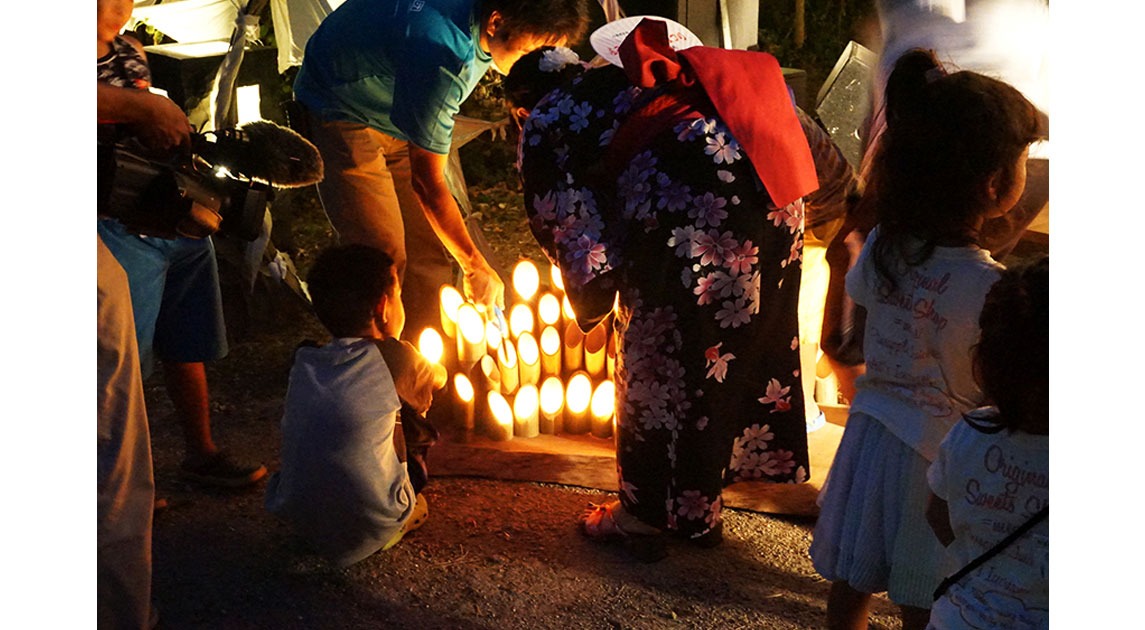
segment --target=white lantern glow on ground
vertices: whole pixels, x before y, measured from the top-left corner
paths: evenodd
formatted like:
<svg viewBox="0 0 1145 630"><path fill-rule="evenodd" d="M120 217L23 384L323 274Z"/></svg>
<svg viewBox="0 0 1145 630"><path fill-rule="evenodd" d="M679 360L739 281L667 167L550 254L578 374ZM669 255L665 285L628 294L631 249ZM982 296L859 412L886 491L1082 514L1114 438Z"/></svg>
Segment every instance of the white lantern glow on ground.
<svg viewBox="0 0 1145 630"><path fill-rule="evenodd" d="M593 391L591 380L586 372L580 371L572 376L568 383L565 399L564 430L572 434L583 434L589 432L590 428L589 408Z"/></svg>
<svg viewBox="0 0 1145 630"><path fill-rule="evenodd" d="M463 297L457 289L451 285L446 285L442 286L439 292L440 308L440 315L442 330L446 337L453 339L457 337L457 331L458 309L464 301Z"/></svg>
<svg viewBox="0 0 1145 630"><path fill-rule="evenodd" d="M514 427L514 436L519 437L536 437L539 433L539 393L537 387L531 384L522 385L515 396L513 405L515 422Z"/></svg>
<svg viewBox="0 0 1145 630"><path fill-rule="evenodd" d="M540 402L540 409L539 428L540 432L550 435L554 435L563 430L562 411L564 404L564 389L561 380L555 376L550 376L544 380L539 392Z"/></svg>
<svg viewBox="0 0 1145 630"><path fill-rule="evenodd" d="M518 303L512 307L510 313L509 326L512 337L516 339L520 337L523 332L534 332L534 318L533 313L529 305L522 303Z"/></svg>
<svg viewBox="0 0 1145 630"><path fill-rule="evenodd" d="M536 294L539 287L539 272L535 264L531 260L523 259L517 263L514 269L512 277L512 283L515 291L522 301L526 302L530 302Z"/></svg>
<svg viewBox="0 0 1145 630"><path fill-rule="evenodd" d="M594 436L602 438L611 437L613 432L613 420L615 408L615 387L613 381L605 380L598 385L592 396L590 408L591 414L591 431Z"/></svg>
<svg viewBox="0 0 1145 630"><path fill-rule="evenodd" d="M497 441L503 441L511 439L513 435L513 410L503 395L496 391L489 391L487 395L488 408L491 416L486 425L490 439Z"/></svg>
<svg viewBox="0 0 1145 630"><path fill-rule="evenodd" d="M485 338L485 322L472 303L462 303L458 309L457 329L459 333L457 337L458 349L458 360L463 371L478 361L486 353Z"/></svg>

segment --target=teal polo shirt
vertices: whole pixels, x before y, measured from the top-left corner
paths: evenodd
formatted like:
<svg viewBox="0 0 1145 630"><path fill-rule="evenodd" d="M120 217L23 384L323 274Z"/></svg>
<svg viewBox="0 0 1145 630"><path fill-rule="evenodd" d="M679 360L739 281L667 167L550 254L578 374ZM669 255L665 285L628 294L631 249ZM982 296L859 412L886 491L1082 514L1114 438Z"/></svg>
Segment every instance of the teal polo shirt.
<svg viewBox="0 0 1145 630"><path fill-rule="evenodd" d="M307 44L303 62L294 85L295 98L323 120L359 122L438 154L448 154L455 116L491 63L491 57L480 49L478 18L474 0L348 0L324 19Z"/></svg>

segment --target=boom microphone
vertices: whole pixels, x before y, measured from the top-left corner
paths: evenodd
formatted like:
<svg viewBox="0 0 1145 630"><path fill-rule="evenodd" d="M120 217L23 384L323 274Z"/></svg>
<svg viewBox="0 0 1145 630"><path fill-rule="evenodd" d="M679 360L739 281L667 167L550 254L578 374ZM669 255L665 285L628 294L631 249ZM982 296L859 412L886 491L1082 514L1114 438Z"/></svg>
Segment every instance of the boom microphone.
<svg viewBox="0 0 1145 630"><path fill-rule="evenodd" d="M269 121L262 120L245 124L236 128L225 129L193 135L192 147L195 154L216 168L225 168L231 175L263 183L275 188L297 188L319 183L323 178L323 162L316 147L296 132Z"/></svg>

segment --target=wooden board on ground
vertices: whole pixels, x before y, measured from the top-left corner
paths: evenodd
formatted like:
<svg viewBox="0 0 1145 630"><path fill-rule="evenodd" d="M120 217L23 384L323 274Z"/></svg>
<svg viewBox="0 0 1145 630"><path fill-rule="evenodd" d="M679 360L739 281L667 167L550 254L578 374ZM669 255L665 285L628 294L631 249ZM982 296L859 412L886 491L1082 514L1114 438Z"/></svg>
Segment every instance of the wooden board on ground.
<svg viewBox="0 0 1145 630"><path fill-rule="evenodd" d="M616 492L616 470L613 441L590 436L550 435L496 442L480 436L463 439L459 435L443 432L442 440L428 452L431 475L446 476L471 476L507 480L557 483ZM775 484L752 482L735 483L725 489L724 506L767 513L797 516L815 516L819 512L815 502L841 439L843 428L830 422L808 435L811 470L811 480L803 484Z"/></svg>

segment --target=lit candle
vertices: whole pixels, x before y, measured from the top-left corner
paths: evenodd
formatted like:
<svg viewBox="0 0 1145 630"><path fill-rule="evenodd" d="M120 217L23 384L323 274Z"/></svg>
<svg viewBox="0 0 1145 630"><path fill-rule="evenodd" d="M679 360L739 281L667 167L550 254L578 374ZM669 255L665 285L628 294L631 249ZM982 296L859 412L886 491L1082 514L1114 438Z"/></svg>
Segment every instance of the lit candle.
<svg viewBox="0 0 1145 630"><path fill-rule="evenodd" d="M523 332L534 332L534 320L533 313L529 305L522 303L518 303L512 307L510 313L509 326L512 337L516 339L520 337Z"/></svg>
<svg viewBox="0 0 1145 630"><path fill-rule="evenodd" d="M485 326L485 337L488 354L496 354L501 345L502 339L502 334L499 327L495 321L489 319Z"/></svg>
<svg viewBox="0 0 1145 630"><path fill-rule="evenodd" d="M556 326L560 320L562 308L561 301L552 293L547 292L542 294L538 300L538 305L537 312L541 327L546 326Z"/></svg>
<svg viewBox="0 0 1145 630"><path fill-rule="evenodd" d="M566 373L571 373L583 367L583 345L584 335L575 320L569 320L565 327L563 355L562 359L564 367Z"/></svg>
<svg viewBox="0 0 1145 630"><path fill-rule="evenodd" d="M515 267L512 276L512 282L514 289L523 302L530 303L536 294L539 287L539 273L535 264L531 260L525 259L521 259Z"/></svg>
<svg viewBox="0 0 1145 630"><path fill-rule="evenodd" d="M594 436L602 438L611 437L613 432L613 421L615 406L615 387L613 381L605 380L598 385L592 396L590 408L591 414L591 431Z"/></svg>
<svg viewBox="0 0 1145 630"><path fill-rule="evenodd" d="M570 379L567 387L565 401L564 428L566 432L573 434L583 434L589 432L590 427L589 409L593 390L591 381L586 372L578 371Z"/></svg>
<svg viewBox="0 0 1145 630"><path fill-rule="evenodd" d="M520 385L530 384L537 385L540 381L540 351L535 338L531 333L524 332L517 341L517 347L519 362L518 367L520 374Z"/></svg>
<svg viewBox="0 0 1145 630"><path fill-rule="evenodd" d="M506 339L497 352L497 361L500 370L501 384L501 391L506 395L510 395L514 393L520 384L517 351L511 340Z"/></svg>
<svg viewBox="0 0 1145 630"><path fill-rule="evenodd" d="M486 354L485 333L485 322L472 303L464 303L458 309L458 316L457 325L459 333L457 337L458 351L458 360L462 370L466 370Z"/></svg>
<svg viewBox="0 0 1145 630"><path fill-rule="evenodd" d="M602 377L605 369L607 334L607 327L605 321L603 321L588 332L584 340L584 367L595 380Z"/></svg>
<svg viewBox="0 0 1145 630"><path fill-rule="evenodd" d="M553 289L558 292L563 293L565 289L561 272L558 266L554 265L550 267L550 276Z"/></svg>
<svg viewBox="0 0 1145 630"><path fill-rule="evenodd" d="M561 351L562 341L559 333L555 327L551 326L546 326L542 332L540 339L541 362L542 374L549 376L561 375Z"/></svg>
<svg viewBox="0 0 1145 630"><path fill-rule="evenodd" d="M457 337L458 309L464 301L459 291L451 285L442 285L439 293L440 297L440 315L442 330L446 336L452 339Z"/></svg>
<svg viewBox="0 0 1145 630"><path fill-rule="evenodd" d="M540 432L550 435L555 435L563 430L563 425L561 412L564 405L564 395L563 386L559 378L555 376L551 376L545 379L540 389L540 409L539 428Z"/></svg>
<svg viewBox="0 0 1145 630"><path fill-rule="evenodd" d="M515 422L514 427L514 436L519 437L536 437L539 433L539 393L537 387L531 384L527 384L522 386L515 396L513 406Z"/></svg>
<svg viewBox="0 0 1145 630"><path fill-rule="evenodd" d="M486 425L487 434L492 440L503 441L511 439L513 435L513 412L511 406L500 392L491 391L487 393L487 401L490 417Z"/></svg>
<svg viewBox="0 0 1145 630"><path fill-rule="evenodd" d="M440 364L444 353L444 346L440 333L431 327L426 327L419 336L418 347L419 351L429 362Z"/></svg>
<svg viewBox="0 0 1145 630"><path fill-rule="evenodd" d="M453 380L453 388L455 399L455 420L459 420L459 424L464 431L470 432L474 429L475 413L474 405L475 401L475 393L473 385L467 376L461 373L456 373Z"/></svg>

